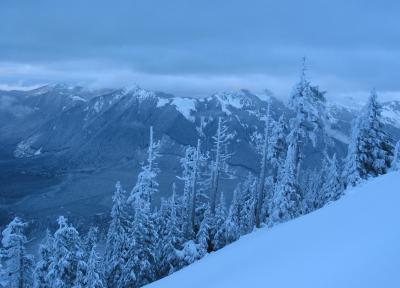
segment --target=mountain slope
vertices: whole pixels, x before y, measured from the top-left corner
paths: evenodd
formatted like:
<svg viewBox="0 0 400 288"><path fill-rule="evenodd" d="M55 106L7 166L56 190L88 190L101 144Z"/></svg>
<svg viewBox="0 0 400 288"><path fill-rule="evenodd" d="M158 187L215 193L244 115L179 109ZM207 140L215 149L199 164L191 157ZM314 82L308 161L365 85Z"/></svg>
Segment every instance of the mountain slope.
<svg viewBox="0 0 400 288"><path fill-rule="evenodd" d="M261 229L218 251L174 274L148 286L153 288L204 287L273 287L277 288L282 287L353 287L400 287L398 272L400 265L400 213L398 206L400 199L400 173L396 172L372 180L348 192L342 199L315 212L271 229Z"/></svg>

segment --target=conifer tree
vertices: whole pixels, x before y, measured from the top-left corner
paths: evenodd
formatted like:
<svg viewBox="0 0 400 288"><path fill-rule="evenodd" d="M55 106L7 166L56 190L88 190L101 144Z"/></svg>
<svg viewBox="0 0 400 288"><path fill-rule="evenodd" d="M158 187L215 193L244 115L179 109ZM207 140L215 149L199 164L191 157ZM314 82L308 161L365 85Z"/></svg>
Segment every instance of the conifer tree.
<svg viewBox="0 0 400 288"><path fill-rule="evenodd" d="M292 137L291 142L296 144L293 159L295 162L295 175L298 180L301 170L302 161L304 157L304 150L309 142L314 147L328 144L327 139L325 126L326 112L326 105L325 92L321 92L317 86L312 86L309 80L307 80L306 73L305 58L303 58L303 65L299 82L295 87L290 99L289 104L290 108L294 111L295 115L290 121L291 137ZM317 143L319 139L321 139L321 143Z"/></svg>
<svg viewBox="0 0 400 288"><path fill-rule="evenodd" d="M116 189L113 198L113 206L111 212L111 221L107 235L107 236L104 258L105 268L106 266L105 273L106 282L109 287L117 287L120 281L127 260L126 256L128 249L128 235L130 219L127 210L126 197L126 193L122 188L120 182L116 182Z"/></svg>
<svg viewBox="0 0 400 288"><path fill-rule="evenodd" d="M345 164L344 172L345 184L351 186L355 186L363 180L386 173L390 167L393 154L393 147L390 139L384 130L381 115L381 107L377 100L377 92L373 90L370 96L367 104L353 123L351 139Z"/></svg>
<svg viewBox="0 0 400 288"><path fill-rule="evenodd" d="M256 225L256 214L257 216L256 207L256 180L249 172L249 174L245 182L243 183L239 197L240 209L239 218L239 222L240 234L243 235L250 233Z"/></svg>
<svg viewBox="0 0 400 288"><path fill-rule="evenodd" d="M54 239L49 230L46 231L46 236L44 240L39 247L39 251L40 259L36 265L35 271L34 288L51 288L51 279L49 279L50 266L52 259L53 247L54 243Z"/></svg>
<svg viewBox="0 0 400 288"><path fill-rule="evenodd" d="M400 141L398 141L395 147L393 160L391 166L392 170L395 171L400 170Z"/></svg>
<svg viewBox="0 0 400 288"><path fill-rule="evenodd" d="M13 288L29 288L33 287L33 280L34 260L32 255L27 254L25 246L27 242L26 236L24 234L24 230L28 225L16 216L6 227L2 232L2 247L0 252L1 261L4 265L3 269L2 277L4 277L3 282L6 283L6 287Z"/></svg>
<svg viewBox="0 0 400 288"><path fill-rule="evenodd" d="M265 183L267 171L268 150L269 146L268 144L270 140L270 124L271 120L270 111L270 104L268 103L267 113L265 121L265 124L263 140L261 155L261 166L260 173L258 181L258 187L257 196L255 221L256 227L260 227L261 221L261 214L263 205L263 201L266 197L265 192Z"/></svg>
<svg viewBox="0 0 400 288"><path fill-rule="evenodd" d="M78 232L73 226L68 224L66 219L62 215L58 219L59 228L54 235L53 255L51 259L49 278L51 281L51 287L57 288L78 287L83 287L84 283L82 282L86 273L86 264L83 259L85 255L83 245Z"/></svg>
<svg viewBox="0 0 400 288"><path fill-rule="evenodd" d="M336 157L335 153L332 158L328 158L328 163L324 180L325 180L322 187L322 191L324 191L325 198L323 204L338 200L343 194L344 190L338 163Z"/></svg>
<svg viewBox="0 0 400 288"><path fill-rule="evenodd" d="M196 203L198 196L198 189L200 180L200 176L201 170L204 166L207 159L205 155L201 153L201 143L199 138L196 148L192 147L188 147L185 152L185 157L181 161L183 171L182 176L178 178L184 181L183 206L183 217L187 220L184 224L183 231L186 237L191 238L195 236L196 230Z"/></svg>
<svg viewBox="0 0 400 288"><path fill-rule="evenodd" d="M166 221L166 236L159 240L162 241L160 263L161 261L161 275L168 275L180 269L183 265L180 260L178 252L182 249L183 241L184 243L182 232L180 228L179 222L177 214L177 205L175 192L174 190L172 196L169 202L169 214Z"/></svg>
<svg viewBox="0 0 400 288"><path fill-rule="evenodd" d="M107 287L104 285L103 274L103 270L101 264L101 260L96 251L96 244L94 244L90 252L87 265L87 272L85 278L85 285L84 287L96 288L100 288Z"/></svg>
<svg viewBox="0 0 400 288"><path fill-rule="evenodd" d="M279 180L275 190L274 195L272 206L271 217L268 224L272 225L278 223L287 221L296 217L300 214L300 208L301 197L299 191L298 183L296 175L296 166L298 163L296 160L297 142L289 142L289 145L285 162L284 167L281 172Z"/></svg>
<svg viewBox="0 0 400 288"><path fill-rule="evenodd" d="M238 185L235 189L226 222L225 223L225 230L226 236L225 234L226 244L232 243L238 239L239 239L240 235L240 216L241 212L240 197L240 186Z"/></svg>
<svg viewBox="0 0 400 288"><path fill-rule="evenodd" d="M214 156L213 160L211 164L211 182L210 205L210 211L211 215L215 215L216 201L218 195L220 187L220 181L223 176L233 177L232 171L230 170L227 162L232 155L228 151L229 138L228 129L225 123L222 118L218 118L218 125L216 134L213 138L214 143L213 152Z"/></svg>
<svg viewBox="0 0 400 288"><path fill-rule="evenodd" d="M207 207L200 225L199 230L197 234L198 257L201 258L209 252L210 242L211 240L209 232L210 230L211 215L209 206Z"/></svg>
<svg viewBox="0 0 400 288"><path fill-rule="evenodd" d="M215 225L214 230L215 228L215 232L213 233L213 237L212 242L213 250L217 250L224 247L226 244L226 236L225 225L227 214L225 203L224 193L220 193L220 199L218 204L216 208L216 212L214 221Z"/></svg>
<svg viewBox="0 0 400 288"><path fill-rule="evenodd" d="M271 164L273 184L276 184L279 172L282 167L285 160L287 148L286 137L286 133L287 127L284 116L282 114L277 122L275 122L271 130L271 134L268 155L269 160L270 158L270 164Z"/></svg>

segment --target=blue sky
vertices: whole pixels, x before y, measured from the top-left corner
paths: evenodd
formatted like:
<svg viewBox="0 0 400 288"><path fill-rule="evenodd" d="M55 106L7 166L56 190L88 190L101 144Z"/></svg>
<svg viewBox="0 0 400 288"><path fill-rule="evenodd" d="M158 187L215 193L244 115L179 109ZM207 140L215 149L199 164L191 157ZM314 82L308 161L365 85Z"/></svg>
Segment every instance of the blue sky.
<svg viewBox="0 0 400 288"><path fill-rule="evenodd" d="M362 99L373 86L386 98L400 97L400 82L398 78L400 65L400 1L316 1L259 1L211 0L195 1L166 0L127 1L77 0L61 1L51 0L43 1L1 0L0 5L0 87L42 84L50 82L73 82L96 86L124 86L136 83L146 88L190 96L204 95L220 90L246 88L258 92L268 89L283 97L289 93L298 76L302 55L308 58L309 78L328 92L328 98L351 96Z"/></svg>

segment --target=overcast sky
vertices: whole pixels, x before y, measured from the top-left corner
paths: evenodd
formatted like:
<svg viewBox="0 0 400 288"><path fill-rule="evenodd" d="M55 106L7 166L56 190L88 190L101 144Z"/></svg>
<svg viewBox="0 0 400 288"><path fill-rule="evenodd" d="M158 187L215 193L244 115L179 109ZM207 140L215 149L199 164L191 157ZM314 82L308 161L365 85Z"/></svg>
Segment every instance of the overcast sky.
<svg viewBox="0 0 400 288"><path fill-rule="evenodd" d="M355 1L347 0L325 1L321 0L307 1L257 1L212 0L192 1L187 0L99 1L77 0L59 1L53 0L43 1L1 0L0 5L0 87L26 86L54 82L73 82L97 86L123 86L137 84L145 88L191 96L205 95L219 90L246 88L258 92L268 89L273 91L277 96L286 96L291 90L298 77L302 55L307 57L309 78L327 92L330 98L349 96L361 99L374 87L386 98L400 97L400 1Z"/></svg>

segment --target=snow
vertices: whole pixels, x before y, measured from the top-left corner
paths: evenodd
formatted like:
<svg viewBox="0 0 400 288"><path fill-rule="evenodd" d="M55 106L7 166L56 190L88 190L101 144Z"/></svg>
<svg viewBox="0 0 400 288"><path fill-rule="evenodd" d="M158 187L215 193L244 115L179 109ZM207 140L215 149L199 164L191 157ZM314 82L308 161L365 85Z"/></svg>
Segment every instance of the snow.
<svg viewBox="0 0 400 288"><path fill-rule="evenodd" d="M165 98L158 98L157 106L155 107L159 108L162 107L166 105L170 102L170 100Z"/></svg>
<svg viewBox="0 0 400 288"><path fill-rule="evenodd" d="M397 206L400 201L400 172L393 172L364 183L350 191L342 199L315 212L269 229L263 228L244 237L238 241L169 276L145 287L151 288L203 287L297 287L351 288L386 287L400 287L398 272L400 265L400 211Z"/></svg>
<svg viewBox="0 0 400 288"><path fill-rule="evenodd" d="M393 108L390 104L389 106L384 106L382 112L383 119L386 124L390 124L398 128L400 128L400 110L396 110L394 106ZM400 104L398 104L399 105L400 107Z"/></svg>
<svg viewBox="0 0 400 288"><path fill-rule="evenodd" d="M194 116L191 115L191 113L196 111L196 99L190 98L183 98L177 97L172 100L171 104L175 106L177 110L178 111L187 119L190 121L194 122L195 120Z"/></svg>
<svg viewBox="0 0 400 288"><path fill-rule="evenodd" d="M87 102L87 100L79 96L75 95L73 96L72 96L69 98L73 101L78 101Z"/></svg>
<svg viewBox="0 0 400 288"><path fill-rule="evenodd" d="M32 146L39 137L39 135L33 135L27 139L22 141L18 143L14 151L14 157L17 158L25 158L30 157L34 155L40 155L41 151L41 147L39 150L35 150Z"/></svg>
<svg viewBox="0 0 400 288"><path fill-rule="evenodd" d="M246 105L248 105L250 100L246 97L242 91L237 91L239 92L223 92L214 94L214 97L216 97L221 105L221 110L226 114L230 116L231 112L228 108L229 106L233 107L237 109L241 109Z"/></svg>

